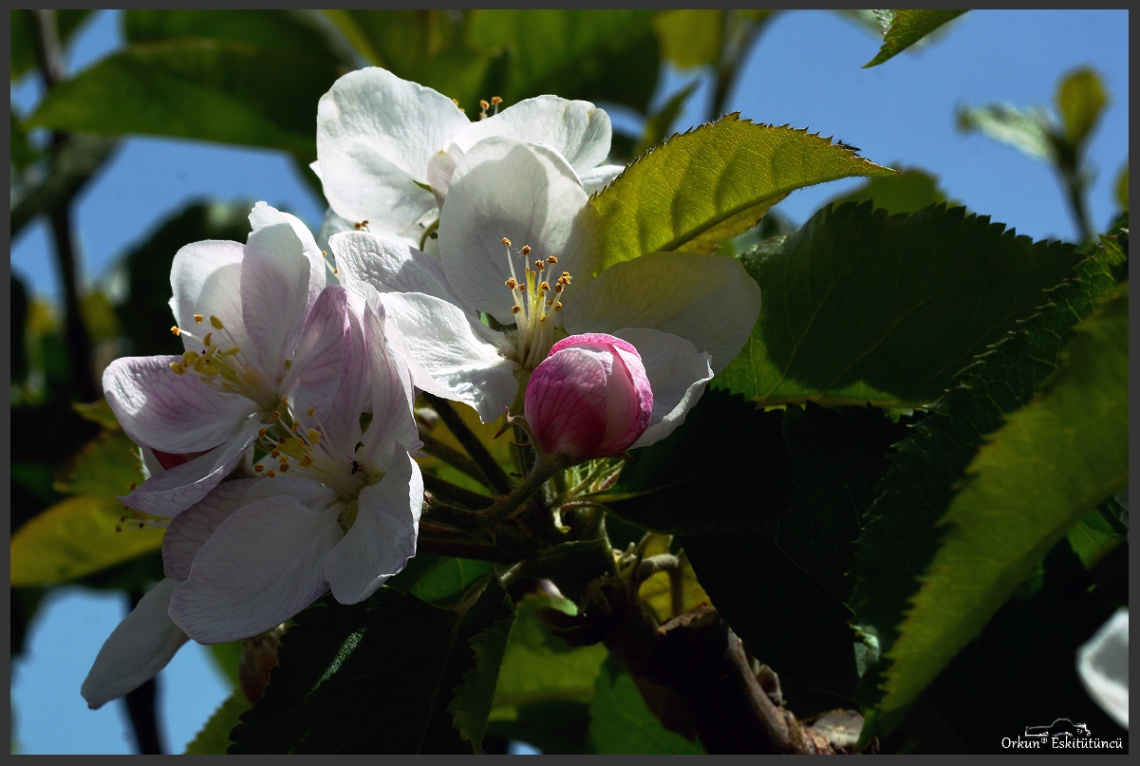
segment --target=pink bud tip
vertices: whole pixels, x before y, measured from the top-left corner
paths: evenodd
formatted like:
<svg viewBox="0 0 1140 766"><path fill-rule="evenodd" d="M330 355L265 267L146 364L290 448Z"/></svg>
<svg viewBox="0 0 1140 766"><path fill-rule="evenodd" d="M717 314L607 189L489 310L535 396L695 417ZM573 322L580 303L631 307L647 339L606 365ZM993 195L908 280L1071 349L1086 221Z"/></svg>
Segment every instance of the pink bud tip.
<svg viewBox="0 0 1140 766"><path fill-rule="evenodd" d="M645 369L638 352L631 344L603 332L569 336L555 344L547 358L533 371L527 386L524 405L525 417L542 451L547 454L565 454L577 461L618 454L632 446L650 424L653 407L653 396Z"/></svg>

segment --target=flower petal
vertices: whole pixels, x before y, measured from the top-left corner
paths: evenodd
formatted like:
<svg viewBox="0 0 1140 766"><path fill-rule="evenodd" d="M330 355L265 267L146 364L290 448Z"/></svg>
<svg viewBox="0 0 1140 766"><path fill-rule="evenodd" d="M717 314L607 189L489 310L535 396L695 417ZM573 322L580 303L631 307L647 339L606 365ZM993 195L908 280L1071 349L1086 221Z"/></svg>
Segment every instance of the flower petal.
<svg viewBox="0 0 1140 766"><path fill-rule="evenodd" d="M410 244L418 242L417 220L437 204L433 194L415 183L426 182L427 165L432 155L450 145L452 136L471 123L449 98L433 90L399 78L382 68L366 68L342 76L319 101L317 119L317 152L326 199L339 215L357 222L367 220L371 229L394 234Z"/></svg>
<svg viewBox="0 0 1140 766"><path fill-rule="evenodd" d="M168 578L161 581L144 595L129 615L115 628L98 653L91 669L82 684L81 693L91 709L97 709L109 701L129 693L151 679L166 666L177 651L188 640L188 636L172 622L167 612L171 594L178 582Z"/></svg>
<svg viewBox="0 0 1140 766"><path fill-rule="evenodd" d="M583 172L579 172L579 176L584 189L589 195L593 195L605 188L625 170L625 165L609 164L590 169Z"/></svg>
<svg viewBox="0 0 1140 766"><path fill-rule="evenodd" d="M518 390L517 364L499 354L499 335L448 302L420 293L382 293L378 299L385 309L384 335L395 352L407 362L415 386L429 393L471 405L479 414L483 423L490 422L503 414L505 408L513 403Z"/></svg>
<svg viewBox="0 0 1140 766"><path fill-rule="evenodd" d="M647 328L624 328L612 334L630 343L638 350L651 386L653 399L653 414L649 426L631 448L647 446L663 439L684 421L688 411L696 404L713 375L708 354L699 350L688 341L670 334Z"/></svg>
<svg viewBox="0 0 1140 766"><path fill-rule="evenodd" d="M242 421L257 408L251 401L239 395L219 392L207 387L192 373L179 375L171 370L170 363L181 361L178 356L122 357L112 361L104 371L102 382L107 401L122 426L136 441L163 452L178 453L197 452L210 449L232 437L238 430Z"/></svg>
<svg viewBox="0 0 1140 766"><path fill-rule="evenodd" d="M246 493L251 486L260 482L256 479L240 479L220 483L201 500L173 518L162 538L162 555L166 577L181 582L188 577L194 557L216 529L229 515L247 502Z"/></svg>
<svg viewBox="0 0 1140 766"><path fill-rule="evenodd" d="M301 220L292 214L281 212L263 202L258 202L250 213L250 219L253 231L280 223L289 223L302 246L302 250L310 265L309 295L307 304L311 306L321 291L329 282L328 278L331 274L326 267L325 261L311 231Z"/></svg>
<svg viewBox="0 0 1140 766"><path fill-rule="evenodd" d="M612 131L610 118L604 110L586 101L565 99L550 95L544 95L522 101L489 118L472 122L457 133L453 140L464 153L478 142L491 137L501 137L549 145L566 159L578 174L593 168L605 160L610 150Z"/></svg>
<svg viewBox="0 0 1140 766"><path fill-rule="evenodd" d="M1113 615L1090 639L1077 650L1077 668L1080 681L1093 700L1121 726L1127 730L1129 715L1128 663L1129 657L1128 632L1128 608L1120 608Z"/></svg>
<svg viewBox="0 0 1140 766"><path fill-rule="evenodd" d="M708 256L679 252L659 252L613 265L584 287L572 301L564 301L563 324L570 333L603 332L619 335L615 330L625 327L648 327L683 337L711 355L714 373L724 369L740 350L750 335L760 310L760 288L737 260L723 256Z"/></svg>
<svg viewBox="0 0 1140 766"><path fill-rule="evenodd" d="M403 569L411 557L415 555L419 521L423 500L423 482L419 467L405 450L379 483L365 487L358 497L359 510L352 526L328 557L325 573L335 599L344 604L358 603L369 597L385 580Z"/></svg>
<svg viewBox="0 0 1140 766"><path fill-rule="evenodd" d="M231 514L214 532L195 558L188 577L172 592L169 615L189 636L202 643L219 643L252 636L273 628L313 602L329 587L323 575L325 558L341 537L334 510L319 511L306 507L288 495L254 501Z"/></svg>
<svg viewBox="0 0 1140 766"><path fill-rule="evenodd" d="M236 242L215 240L192 243L181 248L176 254L172 263L170 280L173 293L170 304L177 326L199 337L210 331L208 324L203 330L194 315L219 316L239 343L247 341L241 309L241 265L244 255L244 246ZM201 350L200 342L183 335L184 348Z"/></svg>
<svg viewBox="0 0 1140 766"><path fill-rule="evenodd" d="M294 398L292 404L298 413L313 407L321 419L331 411L334 398L341 384L348 364L347 355L351 348L347 310L348 297L346 287L335 285L324 288L295 340L296 348L285 359L291 359L291 364L280 385L282 395Z"/></svg>
<svg viewBox="0 0 1140 766"><path fill-rule="evenodd" d="M455 304L456 300L448 286L441 261L408 245L365 232L346 232L331 237L329 244L335 257L341 282L354 290L361 281L367 283L380 292L421 292Z"/></svg>
<svg viewBox="0 0 1140 766"><path fill-rule="evenodd" d="M304 253L302 243L290 224L283 222L254 230L250 235L244 253L241 286L242 314L247 332L254 348L243 350L257 360L263 373L275 379L284 372L283 363L292 353L309 305L310 262Z"/></svg>
<svg viewBox="0 0 1140 766"><path fill-rule="evenodd" d="M152 476L130 494L119 498L127 506L146 513L171 518L202 499L235 467L258 434L260 423L252 418L247 420L235 436L217 447L183 464Z"/></svg>
<svg viewBox="0 0 1140 766"><path fill-rule="evenodd" d="M365 352L370 364L372 419L359 454L360 460L371 466L378 466L384 470L402 453L419 449L422 445L413 413L414 393L410 372L404 362L390 351L382 330L383 305L377 305L375 312L371 306L366 306L364 316Z"/></svg>
<svg viewBox="0 0 1140 766"><path fill-rule="evenodd" d="M600 252L599 217L573 171L562 157L546 146L518 142L500 138L490 138L473 146L459 163L440 214L439 240L440 254L448 284L462 290L463 306L490 313L503 325L513 324L513 298L503 282L512 275L511 259L516 277L522 280L524 261L558 256L557 272L566 271L582 280L595 271ZM518 248L529 244L534 252L526 258L509 254L501 241L505 236ZM578 288L575 281L566 288L562 300L571 306Z"/></svg>

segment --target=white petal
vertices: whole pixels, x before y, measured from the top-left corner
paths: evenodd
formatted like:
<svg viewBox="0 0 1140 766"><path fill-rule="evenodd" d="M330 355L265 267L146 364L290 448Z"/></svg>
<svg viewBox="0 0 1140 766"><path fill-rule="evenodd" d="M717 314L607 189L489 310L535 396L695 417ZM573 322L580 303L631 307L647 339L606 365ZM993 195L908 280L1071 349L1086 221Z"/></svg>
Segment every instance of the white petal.
<svg viewBox="0 0 1140 766"><path fill-rule="evenodd" d="M240 479L220 483L201 500L175 517L163 535L162 552L165 575L181 583L188 576L193 558L220 524L238 508L247 503L246 492L253 484L262 483L256 479Z"/></svg>
<svg viewBox="0 0 1140 766"><path fill-rule="evenodd" d="M441 397L466 403L476 409L484 423L497 419L514 400L518 389L516 374L518 364L500 355L498 343L499 335L451 304L434 297L418 293L383 293L379 299L385 309L384 334L394 352L402 356L407 363L416 387Z"/></svg>
<svg viewBox="0 0 1140 766"><path fill-rule="evenodd" d="M215 240L192 243L181 248L175 255L171 269L172 296L170 304L177 326L201 338L212 329L208 324L195 322L195 314L207 317L214 315L219 317L241 343L246 339L241 309L241 265L244 255L244 246L236 242ZM199 342L183 336L184 348L201 350Z"/></svg>
<svg viewBox="0 0 1140 766"><path fill-rule="evenodd" d="M413 243L417 235L415 221L438 204L431 192L416 185L416 181L426 183L427 164L433 154L449 146L454 133L471 123L449 98L426 87L400 79L384 69L367 68L342 76L319 101L317 120L317 150L325 196L338 214L355 222L368 220L371 230L395 233Z"/></svg>
<svg viewBox="0 0 1140 766"><path fill-rule="evenodd" d="M450 302L456 302L447 283L440 260L405 244L364 232L346 232L330 238L330 248L335 256L341 281L351 288L361 282L366 282L381 292L422 292Z"/></svg>
<svg viewBox="0 0 1140 766"><path fill-rule="evenodd" d="M237 464L257 436L261 424L254 419L249 419L235 436L228 441L188 462L152 476L130 494L119 499L131 508L158 516L172 517L204 498Z"/></svg>
<svg viewBox="0 0 1140 766"><path fill-rule="evenodd" d="M323 575L325 558L341 536L334 510L319 511L306 507L288 495L254 502L235 511L215 531L196 556L187 579L175 589L170 602L170 616L189 636L202 643L221 643L255 635L273 628L310 604L329 587Z"/></svg>
<svg viewBox="0 0 1140 766"><path fill-rule="evenodd" d="M81 693L91 709L97 709L107 702L127 694L155 676L166 665L181 646L188 640L188 636L172 622L167 612L171 594L178 582L169 578L163 580L144 595L134 609L115 629L100 650L81 688Z"/></svg>
<svg viewBox="0 0 1140 766"><path fill-rule="evenodd" d="M329 413L347 367L347 354L351 348L347 312L347 289L335 284L322 291L296 339L295 353L291 353L292 363L280 386L280 393L293 399L295 411L303 413L312 407L321 418Z"/></svg>
<svg viewBox="0 0 1140 766"><path fill-rule="evenodd" d="M294 215L279 211L263 202L258 202L251 213L250 218L253 231L279 223L287 223L292 227L302 246L303 252L310 264L309 272L310 276L308 305L312 305L320 292L328 283L324 259L313 235L306 225Z"/></svg>
<svg viewBox="0 0 1140 766"><path fill-rule="evenodd" d="M597 213L572 170L563 158L548 147L492 137L475 145L459 162L440 215L439 248L448 284L463 294L463 306L489 312L502 324L513 324L513 298L503 282L513 274L522 282L524 263L557 255L556 275L566 271L579 280L586 280L595 271L600 253L600 237ZM570 306L579 287L576 280L565 290L563 301ZM527 244L533 251L525 259L516 251ZM511 256L501 241L505 237L512 241L514 252Z"/></svg>
<svg viewBox="0 0 1140 766"><path fill-rule="evenodd" d="M563 324L573 334L588 332L613 332L622 327L644 327L653 328L688 339L699 349L711 354L714 373L723 370L738 353L750 335L760 311L760 288L738 261L729 257L660 252L616 264L603 271L571 301L564 301Z"/></svg>
<svg viewBox="0 0 1140 766"><path fill-rule="evenodd" d="M591 195L595 194L607 186L619 175L625 170L625 166L621 165L611 164L597 167L579 173L580 180L586 192Z"/></svg>
<svg viewBox="0 0 1140 766"><path fill-rule="evenodd" d="M649 427L631 447L648 446L666 437L682 423L689 410L696 404L713 375L708 354L699 350L688 341L673 335L646 328L624 328L612 334L634 345L641 356L653 394L653 413Z"/></svg>
<svg viewBox="0 0 1140 766"><path fill-rule="evenodd" d="M610 119L605 111L586 101L573 101L549 95L544 95L522 101L489 118L471 123L456 135L454 141L461 150L467 151L478 142L496 136L548 145L562 155L579 174L594 167L605 160L610 150L612 132Z"/></svg>
<svg viewBox="0 0 1140 766"><path fill-rule="evenodd" d="M248 354L254 352L263 372L274 377L284 372L283 361L290 357L309 306L310 261L304 254L302 243L290 224L284 222L254 230L249 237L242 266L242 314L253 349L242 349Z"/></svg>
<svg viewBox="0 0 1140 766"><path fill-rule="evenodd" d="M206 386L192 373L178 375L170 369L170 363L182 361L178 356L155 356L151 357L124 357L112 361L104 371L102 383L106 398L117 419L136 441L157 450L179 454L208 450L233 437L247 416L256 410L255 404L240 395L218 392Z"/></svg>
<svg viewBox="0 0 1140 766"><path fill-rule="evenodd" d="M414 393L410 370L400 357L392 353L386 341L381 325L384 308L379 304L376 311L370 306L365 309L364 322L366 354L370 364L372 419L365 436L360 458L368 464L386 470L397 454L422 447L413 413Z"/></svg>
<svg viewBox="0 0 1140 766"><path fill-rule="evenodd" d="M401 571L415 554L419 520L423 501L423 482L419 467L405 451L399 462L392 465L379 483L365 487L359 495L359 509L353 525L329 556L325 572L335 599L344 604L357 603L367 598L389 577Z"/></svg>
<svg viewBox="0 0 1140 766"><path fill-rule="evenodd" d="M345 370L328 412L317 422L302 412L300 418L305 428L312 427L320 430L322 443L333 454L347 457L352 456L362 436L360 420L362 412L371 410L371 392L370 388L371 372L368 356L365 350L364 331L360 320L352 309L346 313L350 328L346 341L348 349Z"/></svg>
<svg viewBox="0 0 1140 766"><path fill-rule="evenodd" d="M1092 699L1123 728L1128 729L1129 710L1128 667L1129 656L1128 635L1128 608L1120 608L1091 638L1077 650L1077 666L1079 678Z"/></svg>

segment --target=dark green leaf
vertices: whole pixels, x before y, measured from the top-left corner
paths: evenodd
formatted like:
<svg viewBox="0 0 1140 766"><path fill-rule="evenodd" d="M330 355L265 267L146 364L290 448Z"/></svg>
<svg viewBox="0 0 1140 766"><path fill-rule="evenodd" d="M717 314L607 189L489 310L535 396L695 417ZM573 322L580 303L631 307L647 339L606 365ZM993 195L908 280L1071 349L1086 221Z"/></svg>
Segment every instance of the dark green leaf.
<svg viewBox="0 0 1140 766"><path fill-rule="evenodd" d="M660 721L647 706L634 680L616 659L608 656L598 677L595 692L590 708L589 734L596 752L615 754L704 754L705 750L701 745L663 727Z"/></svg>
<svg viewBox="0 0 1140 766"><path fill-rule="evenodd" d="M846 202L857 203L871 201L876 209L884 209L890 215L914 213L925 207L948 202L945 192L938 185L937 179L924 171L916 169L904 169L894 176L879 177L871 178L858 188L828 202L835 207Z"/></svg>
<svg viewBox="0 0 1140 766"><path fill-rule="evenodd" d="M894 10L879 12L887 22L883 44L878 54L863 67L865 68L881 64L918 42L939 27L966 12L965 10Z"/></svg>
<svg viewBox="0 0 1140 766"><path fill-rule="evenodd" d="M677 67L683 69L706 65L715 65L720 62L724 41L727 10L719 9L672 9L660 13L653 21L653 26L661 42L662 58Z"/></svg>
<svg viewBox="0 0 1140 766"><path fill-rule="evenodd" d="M1095 71L1089 68L1082 68L1068 75L1058 86L1057 97L1057 105L1065 126L1065 136L1068 144L1073 148L1081 145L1094 128L1108 102L1108 98L1104 91L1100 78Z"/></svg>
<svg viewBox="0 0 1140 766"><path fill-rule="evenodd" d="M12 381L21 382L27 378L28 368L26 348L26 334L29 306L28 293L23 281L14 274L10 274L10 377Z"/></svg>
<svg viewBox="0 0 1140 766"><path fill-rule="evenodd" d="M455 25L447 11L422 9L354 9L350 10L322 10L360 55L374 65L383 67L400 77L421 82L422 69L432 56L443 51L450 27Z"/></svg>
<svg viewBox="0 0 1140 766"><path fill-rule="evenodd" d="M231 742L228 734L238 722L240 716L251 708L250 702L241 690L237 689L221 704L191 742L187 744L185 754L194 755L224 755Z"/></svg>
<svg viewBox="0 0 1140 766"><path fill-rule="evenodd" d="M13 105L10 114L10 160L13 171L21 172L36 161L42 153L31 144ZM12 179L15 183L15 175ZM13 199L14 203L19 201Z"/></svg>
<svg viewBox="0 0 1140 766"><path fill-rule="evenodd" d="M399 575L391 580L388 585L436 606L449 606L457 600L476 582L491 572L490 562L421 554L413 558Z"/></svg>
<svg viewBox="0 0 1140 766"><path fill-rule="evenodd" d="M822 137L792 128L755 124L734 114L675 137L634 162L611 184L592 199L600 214L603 235L601 268L657 251L713 252L719 243L752 228L770 207L795 189L850 176L894 175L894 171L868 161Z"/></svg>
<svg viewBox="0 0 1140 766"><path fill-rule="evenodd" d="M305 51L268 49L233 41L183 38L169 41L136 44L105 59L52 91L27 123L32 126L113 135L139 133L216 141L287 150L302 158L315 159L314 118L317 102L341 73L340 68Z"/></svg>
<svg viewBox="0 0 1140 766"><path fill-rule="evenodd" d="M1095 509L1078 521L1067 533L1069 543L1086 567L1092 569L1106 555L1120 545L1127 542L1127 528L1120 529L1120 522L1112 518L1114 501L1108 500L1104 509Z"/></svg>
<svg viewBox="0 0 1140 766"><path fill-rule="evenodd" d="M942 532L935 526L953 499L954 489L981 444L982 436L1000 427L1004 414L1026 405L1053 366L1075 323L1092 312L1095 300L1114 284L1111 272L1125 257L1118 248L1103 248L1099 257L1086 260L1077 268L1077 277L1049 292L1050 303L958 376L958 385L934 406L929 414L899 446L896 464L882 480L852 572L855 583L852 601L860 628L877 637L883 650L892 646L908 600L918 588L917 580L934 557ZM864 698L871 701L878 696L876 672L865 678Z"/></svg>
<svg viewBox="0 0 1140 766"><path fill-rule="evenodd" d="M967 215L962 208L932 207L906 217L892 217L865 204L821 209L801 230L746 254L744 264L761 286L763 301L759 320L742 352L713 383L768 405L813 401L828 404L867 403L890 408L924 406L938 398L952 383L953 375L1044 300L1044 292L1070 275L1077 260L1072 245L1055 242L1036 243L982 217Z"/></svg>
<svg viewBox="0 0 1140 766"><path fill-rule="evenodd" d="M1117 204L1120 210L1128 211L1129 201L1129 175L1127 162L1125 163L1118 176L1115 191L1115 196Z"/></svg>
<svg viewBox="0 0 1140 766"><path fill-rule="evenodd" d="M1006 424L993 434L966 470L967 479L940 522L949 529L890 651L885 693L880 705L885 725L907 708L957 651L974 638L1013 590L1075 522L1128 483L1128 363L1127 290L1125 285L1094 315L1077 326L1062 363L1039 398L1009 416Z"/></svg>
<svg viewBox="0 0 1140 766"><path fill-rule="evenodd" d="M495 673L490 641L504 641L513 609L497 580L492 576L454 609L436 607L386 586L361 605L345 606L326 599L299 614L282 639L278 655L280 663L273 671L265 694L231 733L232 753L369 753L474 752L481 732L470 714L489 704ZM452 706L463 711L457 722Z"/></svg>
<svg viewBox="0 0 1140 766"><path fill-rule="evenodd" d="M519 705L515 719L489 720L487 733L509 741L521 741L533 746L545 754L582 754L594 752L588 738L588 728L590 719L588 703L564 700L543 701Z"/></svg>

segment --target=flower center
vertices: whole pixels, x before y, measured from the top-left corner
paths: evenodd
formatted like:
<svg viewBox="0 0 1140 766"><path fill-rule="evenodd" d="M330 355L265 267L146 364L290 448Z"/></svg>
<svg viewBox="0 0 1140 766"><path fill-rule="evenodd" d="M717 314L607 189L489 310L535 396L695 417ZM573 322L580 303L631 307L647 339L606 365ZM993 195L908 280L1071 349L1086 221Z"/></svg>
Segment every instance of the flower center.
<svg viewBox="0 0 1140 766"><path fill-rule="evenodd" d="M369 471L354 459L334 454L318 428L305 428L296 420L289 427L279 420L274 425L260 430L258 444L267 453L253 467L255 472L268 478L273 478L294 471L323 484L333 490L342 500L352 500L369 481L375 471ZM314 409L310 408L307 413L311 419L314 415Z"/></svg>
<svg viewBox="0 0 1140 766"><path fill-rule="evenodd" d="M521 282L515 273L510 240L504 236L501 241L507 248L508 263L511 275L504 284L510 290L514 303L512 308L517 328L516 346L514 358L525 370L532 370L546 357L554 343L555 325L552 315L562 309L561 297L565 287L571 283L571 273L564 271L558 276L553 285L543 276L548 267L554 267L558 262L556 255L533 261L533 269L529 264L524 267L524 276ZM531 253L531 247L525 244L519 252L525 260Z"/></svg>
<svg viewBox="0 0 1140 766"><path fill-rule="evenodd" d="M278 402L276 382L267 380L240 347L232 335L217 316L211 315L208 320L213 329L200 338L186 329L175 326L170 329L177 336L184 336L202 342L202 351L187 350L183 353L181 362L171 362L170 367L176 374L183 375L192 370L205 385L219 392L238 394L260 404L266 412L274 409ZM194 314L195 322L201 324L204 319L202 314ZM291 361L286 360L283 372L288 370ZM219 343L219 336L226 345Z"/></svg>

